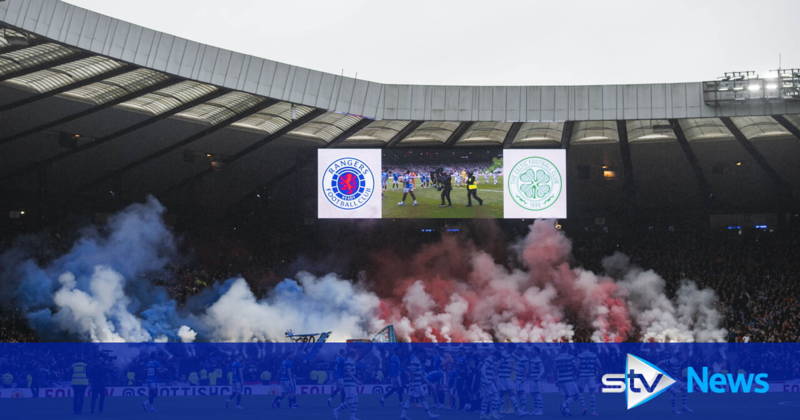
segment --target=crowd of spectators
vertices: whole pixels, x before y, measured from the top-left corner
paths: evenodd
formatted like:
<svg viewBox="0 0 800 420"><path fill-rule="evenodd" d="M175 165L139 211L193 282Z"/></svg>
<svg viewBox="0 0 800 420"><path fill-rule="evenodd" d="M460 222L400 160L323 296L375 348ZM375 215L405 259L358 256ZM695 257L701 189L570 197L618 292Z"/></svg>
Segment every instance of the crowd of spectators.
<svg viewBox="0 0 800 420"><path fill-rule="evenodd" d="M730 342L800 342L800 238L789 231L681 231L663 229L640 232L567 231L573 242L573 264L602 273L602 258L620 250L631 258L632 263L659 273L667 282L668 294L673 292L687 278L716 291ZM236 276L245 276L257 295L264 296L278 282L302 269L323 273L336 272L347 278L358 278L358 267L369 263L369 252L351 252L348 224L324 229L288 229L283 234L267 235L264 241L253 241L254 232L229 231L225 235L214 231L178 234L182 257L160 274L158 284L165 286L173 298L181 302L216 282ZM422 242L436 240L436 235L424 234L404 224L391 233L386 227L374 227L358 238L357 245L368 251L394 246L414 250ZM24 311L8 302L0 309L0 342L36 341L37 337L28 326ZM76 238L67 233L49 233L46 239L36 238L44 244L36 259L42 263L67 251ZM476 231L483 229L475 221ZM393 239L391 244L386 243L387 236Z"/></svg>
<svg viewBox="0 0 800 420"><path fill-rule="evenodd" d="M790 232L722 230L714 232L680 232L666 230L638 235L618 236L609 233L575 236L573 248L576 262L595 270L602 271L601 259L615 251L620 251L631 257L632 262L646 269L652 269L666 279L669 292L673 292L683 280L692 280L702 287L709 287L717 293L724 318L724 326L729 332L729 342L800 342L800 238Z"/></svg>

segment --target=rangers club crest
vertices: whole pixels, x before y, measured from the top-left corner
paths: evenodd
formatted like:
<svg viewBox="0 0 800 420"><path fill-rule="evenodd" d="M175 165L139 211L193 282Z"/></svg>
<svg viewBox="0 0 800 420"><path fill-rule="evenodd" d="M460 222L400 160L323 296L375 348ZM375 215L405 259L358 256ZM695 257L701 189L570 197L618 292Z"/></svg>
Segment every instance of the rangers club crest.
<svg viewBox="0 0 800 420"><path fill-rule="evenodd" d="M322 186L325 196L330 203L339 209L348 210L358 209L368 202L374 191L374 175L367 164L356 158L340 158L331 163L325 171L322 181Z"/></svg>

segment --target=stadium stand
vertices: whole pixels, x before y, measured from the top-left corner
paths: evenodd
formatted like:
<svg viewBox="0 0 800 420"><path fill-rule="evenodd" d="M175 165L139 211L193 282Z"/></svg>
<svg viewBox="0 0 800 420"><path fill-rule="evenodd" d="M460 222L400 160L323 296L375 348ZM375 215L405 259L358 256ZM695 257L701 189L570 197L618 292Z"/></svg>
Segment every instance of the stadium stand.
<svg viewBox="0 0 800 420"><path fill-rule="evenodd" d="M601 271L601 258L622 250L638 264L661 273L673 291L685 277L717 290L729 341L797 341L800 337L798 232L800 212L800 70L781 74L781 88L770 94L763 79L726 78L721 80L666 84L590 86L448 86L390 85L328 74L216 48L131 24L54 0L0 1L0 250L10 249L21 236L34 234L43 245L35 259L46 264L72 247L81 226L101 222L128 205L153 194L166 206L166 222L180 235L187 260L171 265L158 283L168 288L170 296L180 302L229 277L243 274L258 297L299 269L323 272L334 271L353 279L369 268L371 251L409 249L439 239L438 232L451 226L502 261L509 241L522 235L530 222L391 222L365 227L357 242L346 234L353 224L324 224L315 219L314 157L320 148L457 148L467 153L478 148L562 148L568 150L569 220L561 222L573 244L573 264ZM3 308L0 341L37 341L22 308ZM736 95L744 81L763 85ZM588 341L587 332L578 332L577 340ZM369 250L355 255L342 249Z"/></svg>

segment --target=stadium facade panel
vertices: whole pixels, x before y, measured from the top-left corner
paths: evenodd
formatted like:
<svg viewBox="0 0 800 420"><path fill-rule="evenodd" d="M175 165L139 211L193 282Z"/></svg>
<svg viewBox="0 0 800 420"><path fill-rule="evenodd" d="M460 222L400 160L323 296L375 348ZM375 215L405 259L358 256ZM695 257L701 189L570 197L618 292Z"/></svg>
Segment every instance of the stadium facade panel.
<svg viewBox="0 0 800 420"><path fill-rule="evenodd" d="M705 102L703 82L659 84L576 86L452 86L384 84L326 73L209 46L119 20L56 0L8 0L0 3L0 20L12 26L82 50L184 78L288 102L321 108L334 112L363 116L375 120L488 121L495 122L545 122L575 120L597 120L695 118L784 114L800 112L800 102L777 99L756 104L738 101L711 106Z"/></svg>

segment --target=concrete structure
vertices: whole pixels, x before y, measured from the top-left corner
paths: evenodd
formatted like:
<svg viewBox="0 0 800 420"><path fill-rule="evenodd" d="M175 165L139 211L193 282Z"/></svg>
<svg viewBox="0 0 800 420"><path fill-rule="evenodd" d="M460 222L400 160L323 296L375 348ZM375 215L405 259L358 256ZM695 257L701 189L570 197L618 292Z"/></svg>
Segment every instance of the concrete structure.
<svg viewBox="0 0 800 420"><path fill-rule="evenodd" d="M0 189L19 197L56 196L101 200L122 195L133 199L149 193L219 213L255 192L298 173L320 147L560 147L569 149L570 215L599 216L634 208L656 211L742 212L787 211L796 208L800 177L800 101L783 98L709 103L702 82L667 84L584 86L440 86L384 84L338 76L208 46L111 18L56 0L0 0Z"/></svg>

